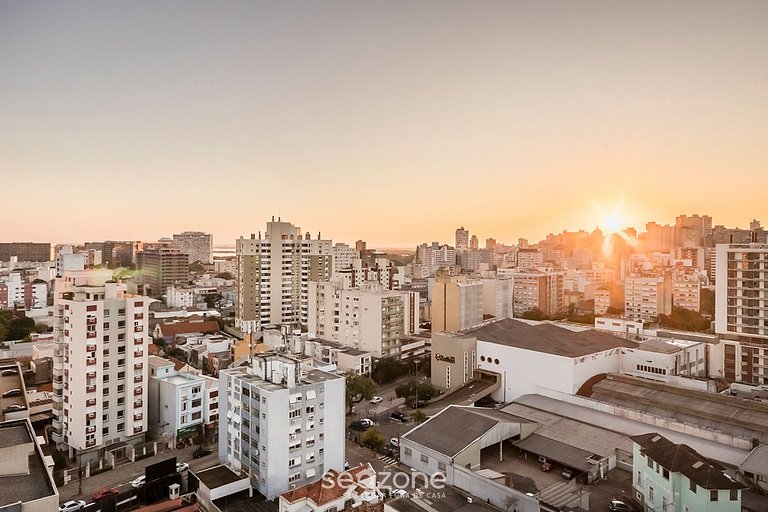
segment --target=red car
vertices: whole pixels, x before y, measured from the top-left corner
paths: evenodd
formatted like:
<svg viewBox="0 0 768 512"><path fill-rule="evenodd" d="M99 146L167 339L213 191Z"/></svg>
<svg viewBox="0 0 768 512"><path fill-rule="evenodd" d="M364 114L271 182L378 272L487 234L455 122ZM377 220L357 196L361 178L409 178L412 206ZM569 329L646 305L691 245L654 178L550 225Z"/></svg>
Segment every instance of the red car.
<svg viewBox="0 0 768 512"><path fill-rule="evenodd" d="M548 463L543 463L540 468L542 472L547 472L551 471L552 467L550 463L546 462Z"/></svg>
<svg viewBox="0 0 768 512"><path fill-rule="evenodd" d="M97 502L104 499L118 494L119 492L116 487L106 487L101 489L92 495L93 501Z"/></svg>

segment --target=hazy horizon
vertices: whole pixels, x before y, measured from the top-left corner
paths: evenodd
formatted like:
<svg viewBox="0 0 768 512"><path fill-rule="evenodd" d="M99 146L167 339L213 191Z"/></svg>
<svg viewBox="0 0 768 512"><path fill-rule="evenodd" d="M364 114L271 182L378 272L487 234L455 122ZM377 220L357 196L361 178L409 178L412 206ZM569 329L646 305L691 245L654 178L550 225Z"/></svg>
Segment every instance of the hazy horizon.
<svg viewBox="0 0 768 512"><path fill-rule="evenodd" d="M710 214L716 224L745 228L753 217L768 222L765 192L768 181L768 41L768 2L485 1L405 2L272 2L232 1L214 4L174 2L0 2L0 160L4 189L0 220L0 240L75 241L114 239L154 239L188 229L213 233L217 244L259 231L274 214L313 234L349 243L362 238L372 247L406 248L434 240L452 243L454 230L462 224L482 241L489 236L510 244L522 237L536 242L550 232L590 230L610 216L643 232L645 222L673 223L676 214Z"/></svg>

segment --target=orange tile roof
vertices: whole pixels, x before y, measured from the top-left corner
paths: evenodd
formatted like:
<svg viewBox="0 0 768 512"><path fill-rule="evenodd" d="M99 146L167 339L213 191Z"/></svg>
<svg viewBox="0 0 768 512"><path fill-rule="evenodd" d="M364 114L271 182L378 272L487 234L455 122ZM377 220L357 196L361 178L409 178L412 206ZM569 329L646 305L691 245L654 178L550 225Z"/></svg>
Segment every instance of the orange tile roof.
<svg viewBox="0 0 768 512"><path fill-rule="evenodd" d="M343 496L347 489L339 483L340 475L350 475L344 477L347 481L358 482L358 475L369 470L371 474L375 474L369 464L361 464L361 465L341 473L336 470L332 469L326 472L321 479L284 493L280 496L291 503L304 499L312 500L317 505L324 505ZM366 487L358 483L354 486L357 493L366 491Z"/></svg>
<svg viewBox="0 0 768 512"><path fill-rule="evenodd" d="M216 321L204 321L202 322L182 322L166 324L159 324L163 337L169 337L181 334L199 333L216 333L220 332Z"/></svg>

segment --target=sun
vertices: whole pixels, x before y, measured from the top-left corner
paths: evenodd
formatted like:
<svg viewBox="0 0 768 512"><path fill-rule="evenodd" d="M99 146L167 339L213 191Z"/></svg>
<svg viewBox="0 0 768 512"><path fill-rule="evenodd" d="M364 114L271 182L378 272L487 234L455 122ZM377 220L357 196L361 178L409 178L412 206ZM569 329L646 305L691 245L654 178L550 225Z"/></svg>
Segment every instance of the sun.
<svg viewBox="0 0 768 512"><path fill-rule="evenodd" d="M608 234L618 233L624 228L625 224L624 220L621 216L614 212L606 215L602 220L599 225L602 230Z"/></svg>

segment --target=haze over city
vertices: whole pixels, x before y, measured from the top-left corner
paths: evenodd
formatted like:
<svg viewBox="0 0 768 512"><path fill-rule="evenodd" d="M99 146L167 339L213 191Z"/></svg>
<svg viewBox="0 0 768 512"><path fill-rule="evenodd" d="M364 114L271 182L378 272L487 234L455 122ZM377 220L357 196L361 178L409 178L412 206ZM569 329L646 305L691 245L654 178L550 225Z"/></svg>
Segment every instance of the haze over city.
<svg viewBox="0 0 768 512"><path fill-rule="evenodd" d="M768 5L764 2L483 2L341 2L192 4L175 2L3 2L0 6L0 164L3 180L0 238L10 240L155 239L190 227L213 233L217 244L232 244L235 238L262 229L272 214L339 241L366 238L372 246L413 247L426 239L450 239L456 226L463 223L481 238L541 240L547 233L592 228L605 222L606 213L640 230L649 219L668 224L681 212L710 213L718 225L745 226L753 216L766 218L765 187L768 183L768 60ZM66 223L50 222L66 214Z"/></svg>

